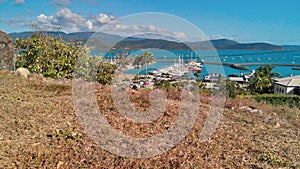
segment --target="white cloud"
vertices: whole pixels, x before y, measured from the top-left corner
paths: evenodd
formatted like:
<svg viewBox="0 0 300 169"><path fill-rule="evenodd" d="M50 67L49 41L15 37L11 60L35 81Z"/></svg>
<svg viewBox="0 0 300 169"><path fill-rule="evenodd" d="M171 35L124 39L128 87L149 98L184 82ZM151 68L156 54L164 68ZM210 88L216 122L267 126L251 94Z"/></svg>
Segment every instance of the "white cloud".
<svg viewBox="0 0 300 169"><path fill-rule="evenodd" d="M71 4L71 0L51 0L51 4L53 4L55 6L61 7L65 6L69 6Z"/></svg>
<svg viewBox="0 0 300 169"><path fill-rule="evenodd" d="M110 22L116 19L115 18L114 16L111 16L107 14L100 13L96 18L96 22L97 21L102 24L105 24Z"/></svg>
<svg viewBox="0 0 300 169"><path fill-rule="evenodd" d="M184 32L179 32L173 31L158 27L154 25L123 25L115 21L110 24L106 25L105 25L99 29L100 32L104 32L110 34L116 34L127 37L131 36L147 38L162 39L169 39L181 41L185 41L189 39Z"/></svg>
<svg viewBox="0 0 300 169"><path fill-rule="evenodd" d="M216 39L225 39L234 40L238 38L238 35L233 35L229 36L223 35L217 34L219 35L215 35L209 36L209 39L213 40Z"/></svg>
<svg viewBox="0 0 300 169"><path fill-rule="evenodd" d="M53 30L57 31L59 29L62 31L69 33L71 32L86 31L98 31L110 34L116 34L127 37L132 36L142 35L143 36L149 35L153 36L148 38L154 37L154 34L156 38L168 39L172 38L181 41L185 41L189 40L189 39L184 32L175 31L171 31L157 26L153 24L147 25L127 25L123 24L119 21L118 21L116 17L112 15L101 13L95 16L91 16L89 19L77 13L73 13L70 9L66 8L62 8L56 13L52 15L46 15L42 13L37 18L38 22L36 23L44 30Z"/></svg>
<svg viewBox="0 0 300 169"><path fill-rule="evenodd" d="M184 32L173 32L173 33L175 37L175 38L180 40L185 41L189 39Z"/></svg>
<svg viewBox="0 0 300 169"><path fill-rule="evenodd" d="M47 16L45 14L41 14L37 17L38 23L39 24L43 26L48 30L54 30L60 28L62 28L63 31L69 32L73 32L89 30L93 29L93 24L91 20L88 20L86 19L82 16L76 13L73 13L70 9L66 8L61 8L57 13L53 15Z"/></svg>
<svg viewBox="0 0 300 169"><path fill-rule="evenodd" d="M13 4L16 5L18 5L25 4L25 0L15 0Z"/></svg>

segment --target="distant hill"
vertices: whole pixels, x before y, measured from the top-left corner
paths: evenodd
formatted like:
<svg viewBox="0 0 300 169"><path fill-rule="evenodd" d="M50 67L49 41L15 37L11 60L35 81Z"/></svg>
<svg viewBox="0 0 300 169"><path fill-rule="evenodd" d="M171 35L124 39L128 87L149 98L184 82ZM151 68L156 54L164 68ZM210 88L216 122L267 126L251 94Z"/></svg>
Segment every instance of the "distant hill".
<svg viewBox="0 0 300 169"><path fill-rule="evenodd" d="M232 40L224 39L217 39L215 40L206 41L196 42L188 42L187 44L193 48L198 49L208 49L210 48L210 44L214 46L215 49L234 50L285 50L285 48L281 46L271 44L267 43L240 43Z"/></svg>
<svg viewBox="0 0 300 169"><path fill-rule="evenodd" d="M88 40L92 43L93 46L99 46L105 49L111 48L122 49L126 48L135 49L155 48L166 49L190 49L190 47L194 49L211 49L211 45L213 45L215 49L232 50L300 50L300 46L294 45L286 45L282 46L265 43L240 43L232 40L224 39L220 39L207 41L193 42L180 43L175 41L170 38L167 40L155 38L137 37L129 37L125 38L118 35L114 35L102 33L88 32L79 32L71 33L67 34L63 32L48 32L43 32L55 37L60 38L66 41L80 41L84 43ZM34 34L34 32L21 32L19 33L10 33L9 35L14 39L18 38L23 39L28 38Z"/></svg>
<svg viewBox="0 0 300 169"><path fill-rule="evenodd" d="M79 32L71 33L67 34L63 32L55 32L49 31L47 32L42 32L40 33L45 33L57 38L60 38L65 41L81 41L85 42L90 38L93 36L93 37L98 38L108 43L112 43L119 40L124 39L120 36L116 35L111 35L103 33L87 32ZM8 34L12 37L12 39L20 38L21 39L26 39L30 37L35 33L33 32L21 32L19 33L12 33Z"/></svg>
<svg viewBox="0 0 300 169"><path fill-rule="evenodd" d="M181 50L186 49L186 50L190 49L186 44L177 42L159 39L147 39L143 38L143 39L129 37L119 42L115 45L114 46L115 48L120 49L128 48L129 47L131 49L143 49L154 48L163 49L176 50Z"/></svg>
<svg viewBox="0 0 300 169"><path fill-rule="evenodd" d="M285 45L281 46L283 47L287 50L300 50L300 46L298 45Z"/></svg>

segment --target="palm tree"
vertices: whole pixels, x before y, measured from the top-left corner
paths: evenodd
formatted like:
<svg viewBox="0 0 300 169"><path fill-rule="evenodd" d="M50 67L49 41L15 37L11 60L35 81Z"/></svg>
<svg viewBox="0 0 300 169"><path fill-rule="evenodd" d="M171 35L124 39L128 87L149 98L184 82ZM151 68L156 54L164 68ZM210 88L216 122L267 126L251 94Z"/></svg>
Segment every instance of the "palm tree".
<svg viewBox="0 0 300 169"><path fill-rule="evenodd" d="M272 79L275 77L280 77L280 74L276 72L273 72L274 66L268 65L264 66L261 66L256 70L254 75L250 80L250 84L249 86L250 90L255 92L262 93L270 93L272 89L273 83Z"/></svg>
<svg viewBox="0 0 300 169"><path fill-rule="evenodd" d="M142 67L141 64L142 61L141 58L142 60L141 56L136 56L133 61L133 65L138 68L138 78L139 76L140 68Z"/></svg>
<svg viewBox="0 0 300 169"><path fill-rule="evenodd" d="M146 66L146 76L148 73L148 68L149 64L153 63L155 59L155 58L151 52L144 52L139 56L137 56L134 58L133 65L138 67L138 68L140 72L140 68Z"/></svg>
<svg viewBox="0 0 300 169"><path fill-rule="evenodd" d="M145 66L146 66L146 76L148 73L148 68L149 64L153 63L155 60L155 59L154 55L150 52L143 52L140 57L141 57L141 63L142 67Z"/></svg>

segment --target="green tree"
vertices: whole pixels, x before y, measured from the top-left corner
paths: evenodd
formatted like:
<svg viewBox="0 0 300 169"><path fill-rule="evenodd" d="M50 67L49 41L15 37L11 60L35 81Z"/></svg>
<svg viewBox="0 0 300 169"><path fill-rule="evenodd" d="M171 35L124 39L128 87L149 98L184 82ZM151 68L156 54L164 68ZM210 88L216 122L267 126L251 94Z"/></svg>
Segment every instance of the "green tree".
<svg viewBox="0 0 300 169"><path fill-rule="evenodd" d="M142 67L146 66L146 74L148 74L148 68L149 64L153 63L155 60L155 59L154 55L150 52L143 52L140 56L136 56L133 62L133 65L137 66L139 70Z"/></svg>
<svg viewBox="0 0 300 169"><path fill-rule="evenodd" d="M149 64L153 63L155 60L155 59L154 55L150 52L143 52L141 56L141 64L142 66L146 66L146 74L148 74L148 68Z"/></svg>
<svg viewBox="0 0 300 169"><path fill-rule="evenodd" d="M238 95L242 93L243 89L242 90L240 86L237 82L233 82L229 80L226 80L226 89L228 97L233 98L234 98Z"/></svg>
<svg viewBox="0 0 300 169"><path fill-rule="evenodd" d="M273 72L274 66L268 65L264 66L261 66L256 70L254 76L250 78L249 90L250 88L251 92L264 93L269 93L272 91L273 83L272 79L275 77L280 77L280 74L276 72Z"/></svg>
<svg viewBox="0 0 300 169"><path fill-rule="evenodd" d="M88 48L74 45L73 43L69 44L62 40L57 39L48 35L44 35L36 33L31 37L24 40L16 39L15 48L20 51L21 56L17 58L16 67L21 67L28 68L30 72L35 73L43 74L44 77L58 78L62 77L67 78L81 78L90 81L96 81L102 84L107 84L111 83L115 69L118 67L105 62L102 62L102 58L98 56L89 56L90 51Z"/></svg>
<svg viewBox="0 0 300 169"><path fill-rule="evenodd" d="M158 88L168 91L172 89L174 89L178 86L177 85L176 83L171 83L170 81L166 80L159 80L155 82L154 86L157 88Z"/></svg>
<svg viewBox="0 0 300 169"><path fill-rule="evenodd" d="M15 48L21 52L21 56L17 58L16 63L16 67L23 67L28 68L30 72L42 74L46 77L57 78L62 77L71 78L74 68L76 61L77 56L83 52L84 52L81 47L72 44L68 44L63 41L52 37L48 35L35 34L29 38L24 40L16 39ZM84 51L88 53L88 50Z"/></svg>

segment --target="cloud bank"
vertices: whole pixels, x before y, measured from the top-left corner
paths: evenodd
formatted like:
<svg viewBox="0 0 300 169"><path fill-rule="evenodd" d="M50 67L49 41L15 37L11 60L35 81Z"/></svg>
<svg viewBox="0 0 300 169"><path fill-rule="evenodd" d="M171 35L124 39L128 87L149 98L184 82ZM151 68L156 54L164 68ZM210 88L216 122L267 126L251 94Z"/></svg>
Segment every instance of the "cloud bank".
<svg viewBox="0 0 300 169"><path fill-rule="evenodd" d="M184 41L188 40L188 38L184 32L178 32L170 31L166 29L158 27L154 25L138 25L134 24L128 25L120 23L115 16L107 14L101 13L97 15L93 16L86 17L80 14L74 12L67 8L60 8L55 14L51 15L40 14L37 18L37 25L39 25L45 30L55 30L53 31L61 30L68 33L72 32L89 31L98 31L113 34L117 34L123 36L128 36L146 34L153 33L160 34L166 36L172 37L179 40Z"/></svg>

